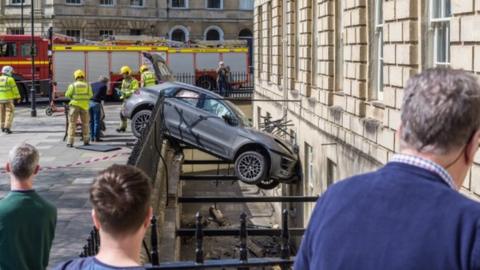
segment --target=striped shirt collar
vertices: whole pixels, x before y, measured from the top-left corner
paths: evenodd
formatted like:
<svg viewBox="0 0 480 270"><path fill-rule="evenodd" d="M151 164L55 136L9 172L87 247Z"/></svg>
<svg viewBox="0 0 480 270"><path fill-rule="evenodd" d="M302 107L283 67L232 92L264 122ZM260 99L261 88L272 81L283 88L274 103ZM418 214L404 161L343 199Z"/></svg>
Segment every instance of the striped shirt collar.
<svg viewBox="0 0 480 270"><path fill-rule="evenodd" d="M421 168L430 171L439 175L444 182L448 184L451 188L456 190L457 188L454 183L453 179L447 171L443 167L436 163L430 160L425 159L417 156L408 155L404 154L395 154L390 161L391 162L403 163Z"/></svg>

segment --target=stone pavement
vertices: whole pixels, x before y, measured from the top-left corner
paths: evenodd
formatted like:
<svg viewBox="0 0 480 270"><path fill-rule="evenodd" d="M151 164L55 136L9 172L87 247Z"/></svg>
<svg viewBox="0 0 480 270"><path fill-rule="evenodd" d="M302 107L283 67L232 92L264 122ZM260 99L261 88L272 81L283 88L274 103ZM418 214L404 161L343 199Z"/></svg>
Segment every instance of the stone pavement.
<svg viewBox="0 0 480 270"><path fill-rule="evenodd" d="M44 106L40 106L37 112L38 118L30 118L30 109L26 107L17 107L14 123L11 136L0 133L0 193L2 199L9 190L8 176L4 173L3 167L7 159L8 153L12 146L21 142L27 142L37 147L40 152L40 164L43 169L39 174L34 185L39 194L54 204L58 209L58 218L55 238L51 252L49 268L53 268L59 261L78 256L92 227L90 206L88 200L88 193L89 187L96 173L114 163L125 164L131 149L131 143L135 141L131 133L117 134L115 130L119 121L119 105L105 105L107 131L103 142L99 143L122 147L120 150L105 153L66 148L66 143L62 141L64 134L65 117L63 113L57 113L50 117L46 116L44 112ZM81 142L77 140L75 145L80 146Z"/></svg>

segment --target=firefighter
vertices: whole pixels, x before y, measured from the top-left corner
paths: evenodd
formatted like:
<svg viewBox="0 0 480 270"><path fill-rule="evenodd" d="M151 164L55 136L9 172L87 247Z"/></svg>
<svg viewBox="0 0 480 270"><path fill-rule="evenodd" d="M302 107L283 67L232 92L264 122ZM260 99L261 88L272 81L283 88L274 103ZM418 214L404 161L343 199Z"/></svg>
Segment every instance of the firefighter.
<svg viewBox="0 0 480 270"><path fill-rule="evenodd" d="M73 75L75 82L70 84L64 96L70 99L69 108L69 114L68 121L69 119L68 132L67 147L73 147L74 140L76 128L76 123L79 116L80 116L82 127L82 138L85 145L89 145L89 101L93 96L92 90L90 85L85 80L85 73L81 70L76 70Z"/></svg>
<svg viewBox="0 0 480 270"><path fill-rule="evenodd" d="M2 75L0 77L0 124L2 132L7 134L11 134L11 127L13 122L14 112L14 100L20 101L21 97L15 81L13 77L12 78L13 68L10 66L4 66L1 71Z"/></svg>
<svg viewBox="0 0 480 270"><path fill-rule="evenodd" d="M120 98L123 102L122 103L121 110L120 114L121 122L120 126L117 130L117 132L125 132L127 127L127 118L121 114L125 105L126 100L131 97L133 93L137 91L139 88L139 84L137 80L132 76L132 71L129 66L124 66L120 68L120 73L121 73L123 77L122 86L121 84L120 94L121 94Z"/></svg>
<svg viewBox="0 0 480 270"><path fill-rule="evenodd" d="M157 82L156 81L155 75L153 72L149 71L149 69L146 65L142 65L140 68L141 76L141 87L146 87L154 85L156 85Z"/></svg>

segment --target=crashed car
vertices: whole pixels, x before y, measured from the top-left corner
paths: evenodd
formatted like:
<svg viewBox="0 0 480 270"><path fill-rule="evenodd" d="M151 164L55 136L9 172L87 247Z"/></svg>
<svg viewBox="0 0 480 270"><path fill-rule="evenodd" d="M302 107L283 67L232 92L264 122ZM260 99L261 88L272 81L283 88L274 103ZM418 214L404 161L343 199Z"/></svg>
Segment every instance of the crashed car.
<svg viewBox="0 0 480 270"><path fill-rule="evenodd" d="M222 159L234 163L235 174L243 183L254 184L265 189L272 189L280 183L289 183L298 179L300 165L297 152L292 145L271 134L252 128L250 122L239 108L221 96L199 87L178 82L165 82L161 84L141 89L139 93L129 98L124 107L122 114L132 120L132 129L135 135L139 136L147 125L155 103L160 94L164 95L163 114L167 137L180 143L189 145Z"/></svg>

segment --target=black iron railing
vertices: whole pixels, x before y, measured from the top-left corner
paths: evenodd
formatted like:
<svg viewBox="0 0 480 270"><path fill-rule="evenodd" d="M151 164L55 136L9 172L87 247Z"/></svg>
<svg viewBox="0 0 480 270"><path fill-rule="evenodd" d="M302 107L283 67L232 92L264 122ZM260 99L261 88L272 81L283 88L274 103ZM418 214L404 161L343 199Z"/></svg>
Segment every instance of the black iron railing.
<svg viewBox="0 0 480 270"><path fill-rule="evenodd" d="M227 83L224 91L220 91L216 80L213 76L205 75L200 76L190 73L180 73L174 74L175 79L180 82L198 86L204 88L221 95L227 97L235 99L236 98L252 98L254 88L253 75L243 72L232 72L228 77Z"/></svg>
<svg viewBox="0 0 480 270"><path fill-rule="evenodd" d="M288 210L283 210L282 215L282 229L272 229L272 233L267 230L263 233L257 232L249 236L271 236L273 235L281 237L280 252L280 257L249 258L247 244L250 230L247 226L247 215L243 212L240 217L240 226L236 233L231 233L222 235L206 233L206 231L203 227L203 217L197 212L194 232L195 240L195 261L188 261L166 262L160 264L159 260L157 226L157 220L155 216L151 219L150 234L151 250L147 249L144 242L144 246L148 255L149 263L144 267L147 269L158 270L191 269L215 269L219 268L232 267L240 269L248 269L248 267L256 267L279 266L283 269L288 269L293 263L293 257L291 257L290 244L291 231L288 224ZM204 245L204 237L219 236L231 236L238 235L240 244L239 255L238 259L205 260ZM98 253L100 245L100 238L97 230L93 228L81 253L80 257L94 256Z"/></svg>

